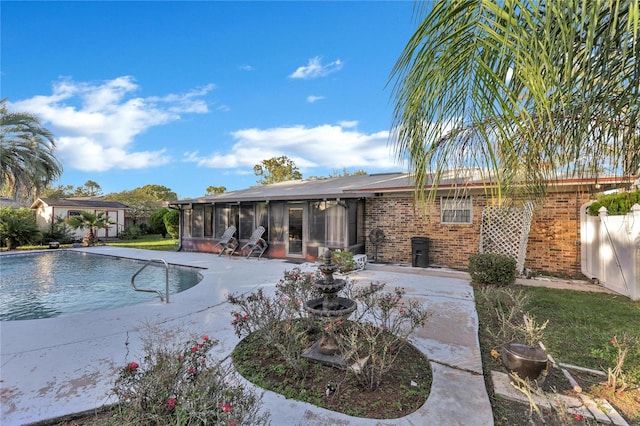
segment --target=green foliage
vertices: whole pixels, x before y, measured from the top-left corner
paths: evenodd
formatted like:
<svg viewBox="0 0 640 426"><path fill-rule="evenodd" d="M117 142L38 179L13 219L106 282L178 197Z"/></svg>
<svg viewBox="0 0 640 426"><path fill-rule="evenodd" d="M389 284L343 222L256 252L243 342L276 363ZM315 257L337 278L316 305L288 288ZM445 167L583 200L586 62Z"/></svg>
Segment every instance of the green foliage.
<svg viewBox="0 0 640 426"><path fill-rule="evenodd" d="M164 239L167 233L167 229L164 220L164 216L170 211L166 207L158 210L151 214L150 219L150 233L161 234Z"/></svg>
<svg viewBox="0 0 640 426"><path fill-rule="evenodd" d="M171 237L175 239L179 238L179 228L180 214L178 210L171 209L163 216L163 220L167 231L171 236Z"/></svg>
<svg viewBox="0 0 640 426"><path fill-rule="evenodd" d="M254 172L256 175L261 177L258 181L259 185L264 185L281 182L292 180L299 180L303 178L298 168L292 160L285 156L281 156L263 160L261 163L254 166Z"/></svg>
<svg viewBox="0 0 640 426"><path fill-rule="evenodd" d="M607 207L608 215L623 215L628 213L631 211L631 207L635 204L640 204L640 189L632 192L622 192L605 195L599 198L588 207L588 214L594 216L598 216L600 207Z"/></svg>
<svg viewBox="0 0 640 426"><path fill-rule="evenodd" d="M155 425L179 424L184 425L208 424L223 425L254 425L267 424L269 415L259 413L259 403L261 398L254 392L243 387L229 364L220 362L212 358L209 353L211 349L216 343L207 336L200 338L192 338L183 344L167 343L167 336L175 335L177 330L152 330L144 339L144 358L141 362L130 361L121 369L112 391L119 401L119 406L114 412L114 419L118 424Z"/></svg>
<svg viewBox="0 0 640 426"><path fill-rule="evenodd" d="M106 244L110 246L114 246L130 248L136 248L148 250L165 251L176 251L176 241L172 239L167 239L163 238L158 234L146 234L135 240L128 240L126 241L122 240L107 242Z"/></svg>
<svg viewBox="0 0 640 426"><path fill-rule="evenodd" d="M332 253L332 262L338 265L340 272L347 272L352 271L356 269L356 265L354 261L354 254L347 250L333 250Z"/></svg>
<svg viewBox="0 0 640 426"><path fill-rule="evenodd" d="M143 233L140 228L140 227L133 225L131 225L126 227L123 231L119 233L119 239L124 240L135 240L139 238Z"/></svg>
<svg viewBox="0 0 640 426"><path fill-rule="evenodd" d="M514 284L516 277L516 268L517 264L515 259L510 256L496 253L479 253L469 256L469 263L468 270L473 282L477 284L490 284L501 285Z"/></svg>
<svg viewBox="0 0 640 426"><path fill-rule="evenodd" d="M65 222L65 218L58 216L53 221L49 230L43 233L42 242L45 244L49 242L55 241L64 244L68 244L72 243L75 239L75 235L70 228Z"/></svg>
<svg viewBox="0 0 640 426"><path fill-rule="evenodd" d="M640 152L637 125L640 120L640 108L636 108L640 83L640 69L637 65L638 46L640 41L638 1L587 1L547 0L543 2L491 0L477 1L450 0L433 2L416 2L416 18L421 21L394 66L391 77L395 106L393 123L396 157L407 161L415 183L417 196L437 196L438 182L452 170L467 171L470 163L489 171L483 176L500 186L491 196L498 198L524 190L541 196L550 180L566 173L593 176L601 170L619 170L626 176L637 174Z"/></svg>
<svg viewBox="0 0 640 426"><path fill-rule="evenodd" d="M220 194L226 192L227 188L223 186L207 186L205 196L215 195Z"/></svg>
<svg viewBox="0 0 640 426"><path fill-rule="evenodd" d="M86 246L91 246L96 244L98 240L95 234L95 230L100 229L105 229L114 224L105 213L101 211L96 213L94 213L87 211L81 211L80 215L68 217L65 221L71 228L80 230L87 229L88 231L86 235L83 239L83 244Z"/></svg>
<svg viewBox="0 0 640 426"><path fill-rule="evenodd" d="M21 112L12 112L7 109L7 100L3 98L0 102L0 189L11 198L32 201L34 197L49 184L54 181L62 175L62 165L55 156L55 137L49 130L43 127L39 119L33 114Z"/></svg>
<svg viewBox="0 0 640 426"><path fill-rule="evenodd" d="M0 208L0 238L9 250L16 248L21 245L33 243L41 239L41 233L35 221L34 212L29 209L24 208L14 209L8 207Z"/></svg>

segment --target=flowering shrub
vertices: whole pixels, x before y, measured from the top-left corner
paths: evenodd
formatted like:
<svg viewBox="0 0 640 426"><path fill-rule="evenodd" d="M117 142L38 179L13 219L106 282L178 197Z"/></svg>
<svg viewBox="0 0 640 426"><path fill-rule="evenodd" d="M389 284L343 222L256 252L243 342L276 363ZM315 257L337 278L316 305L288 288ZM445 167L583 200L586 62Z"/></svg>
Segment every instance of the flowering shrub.
<svg viewBox="0 0 640 426"><path fill-rule="evenodd" d="M259 398L251 391L245 389L240 385L230 365L224 365L209 357L208 353L215 343L207 336L192 340L182 345L171 345L164 342L168 333L159 333L153 337L146 338L144 342L145 357L140 363L133 361L124 366L114 384L113 392L120 402L113 418L119 424L215 424L220 425L267 424L268 414L258 414Z"/></svg>
<svg viewBox="0 0 640 426"><path fill-rule="evenodd" d="M614 392L622 392L632 383L640 383L640 371L636 360L640 359L640 343L637 336L632 336L625 334L619 338L615 335L604 350L593 351L595 356L602 358L607 364L605 367L608 377L607 384ZM636 367L627 369L625 365L631 365Z"/></svg>
<svg viewBox="0 0 640 426"><path fill-rule="evenodd" d="M359 309L353 314L355 321L337 318L316 321L308 317L302 306L304 302L320 296L312 283L323 275L319 272L303 273L298 268L286 273L277 285L274 297L267 297L261 289L247 296L228 296L229 302L235 306L232 323L238 336L243 337L258 331L263 344L278 351L294 374L304 379L308 361L300 356L315 340L319 333L323 333L337 342L344 357L352 364L364 360L354 377L364 388L372 390L377 388L397 357L400 349L406 344L409 336L415 329L424 325L428 315L418 300L406 299L404 290L397 288L392 292L384 292L384 284L371 285L365 288L356 288L349 279L342 293L360 303Z"/></svg>
<svg viewBox="0 0 640 426"><path fill-rule="evenodd" d="M343 355L355 368L349 370L365 389L374 390L379 386L385 375L390 369L402 348L407 345L409 336L419 327L424 326L429 314L418 300L405 298L405 291L401 288L395 288L392 293L384 291L385 284L376 284L368 287L354 290L352 298L358 302L355 321L348 321L345 329L337 339L341 343Z"/></svg>
<svg viewBox="0 0 640 426"><path fill-rule="evenodd" d="M238 337L243 337L259 330L264 344L276 349L284 359L287 366L299 375L303 376L307 364L305 359L301 357L305 347L306 342L305 338L314 324L307 316L303 308L304 302L317 296L316 289L312 285L314 280L318 279L318 273L303 273L299 268L295 268L291 271L286 271L283 278L277 283L274 297L266 296L261 288L247 296L240 296L228 295L227 299L235 308L231 313L233 317L232 324Z"/></svg>

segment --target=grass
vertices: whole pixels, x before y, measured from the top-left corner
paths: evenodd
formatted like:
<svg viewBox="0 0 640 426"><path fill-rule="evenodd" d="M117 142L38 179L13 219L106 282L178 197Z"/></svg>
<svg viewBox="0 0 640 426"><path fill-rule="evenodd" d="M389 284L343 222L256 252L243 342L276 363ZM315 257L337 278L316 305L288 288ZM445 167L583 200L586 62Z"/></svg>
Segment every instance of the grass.
<svg viewBox="0 0 640 426"><path fill-rule="evenodd" d="M640 302L634 302L622 296L598 293L582 292L534 287L528 287L524 289L531 299L525 308L540 322L550 321L545 330L545 345L556 361L596 369L606 368L604 361L599 355L601 351L611 346L611 341L616 335L619 340L624 335L640 337ZM637 371L637 377L640 381L640 354L628 360L630 366Z"/></svg>
<svg viewBox="0 0 640 426"><path fill-rule="evenodd" d="M133 240L126 240L112 241L107 243L105 245L129 248L135 248L162 251L176 251L178 241L177 239L167 238L163 239L161 235L157 234L147 234Z"/></svg>
<svg viewBox="0 0 640 426"><path fill-rule="evenodd" d="M554 289L537 287L511 286L514 290L523 292L528 298L524 310L533 316L538 324L549 321L544 331L543 343L556 362L583 367L605 372L614 366L616 353L611 341L615 336L619 342L622 335L636 340L635 349L629 352L624 364L624 370L631 385L626 392L614 392L606 387L606 377L596 377L593 383L582 382L583 391L589 395L606 399L633 424L640 424L640 344L640 302L634 302L625 297L607 294ZM483 298L478 296L480 288L476 287L476 305L479 318L479 338L487 389L490 397L496 424L506 425L517 424L528 418L529 407L524 404L516 403L495 395L490 377L491 371L505 371L500 360L493 357L491 351L508 342L497 341L489 330L497 331L498 324L495 314ZM546 379L546 391L563 391L562 374L557 372ZM551 416L546 419L548 424L566 424Z"/></svg>

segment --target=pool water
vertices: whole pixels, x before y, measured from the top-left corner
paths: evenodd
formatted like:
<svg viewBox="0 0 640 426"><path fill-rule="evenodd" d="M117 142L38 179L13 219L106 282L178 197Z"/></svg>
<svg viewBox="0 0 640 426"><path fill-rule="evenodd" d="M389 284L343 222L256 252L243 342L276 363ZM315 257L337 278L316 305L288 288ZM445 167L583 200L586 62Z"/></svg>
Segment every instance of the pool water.
<svg viewBox="0 0 640 426"><path fill-rule="evenodd" d="M140 303L161 300L156 293L136 292L131 287L131 278L146 262L137 260L70 251L47 252L0 256L0 321L48 318L77 313L108 309ZM196 285L203 278L197 268L169 265L169 294L179 293ZM156 289L165 294L165 268L163 263L152 262L135 279L136 288Z"/></svg>

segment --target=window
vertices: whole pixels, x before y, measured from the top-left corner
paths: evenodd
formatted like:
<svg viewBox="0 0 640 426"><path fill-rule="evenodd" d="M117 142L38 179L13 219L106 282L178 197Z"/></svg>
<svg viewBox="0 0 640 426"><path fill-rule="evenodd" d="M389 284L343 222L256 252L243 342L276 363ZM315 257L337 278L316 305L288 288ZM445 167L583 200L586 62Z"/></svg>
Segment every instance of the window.
<svg viewBox="0 0 640 426"><path fill-rule="evenodd" d="M212 205L206 205L204 209L204 236L207 237L212 237L213 235L213 212L214 210Z"/></svg>
<svg viewBox="0 0 640 426"><path fill-rule="evenodd" d="M71 210L69 211L68 212L68 217L79 216L81 216L81 212L76 210Z"/></svg>
<svg viewBox="0 0 640 426"><path fill-rule="evenodd" d="M441 197L441 223L463 223L468 224L472 223L472 201L471 197Z"/></svg>

